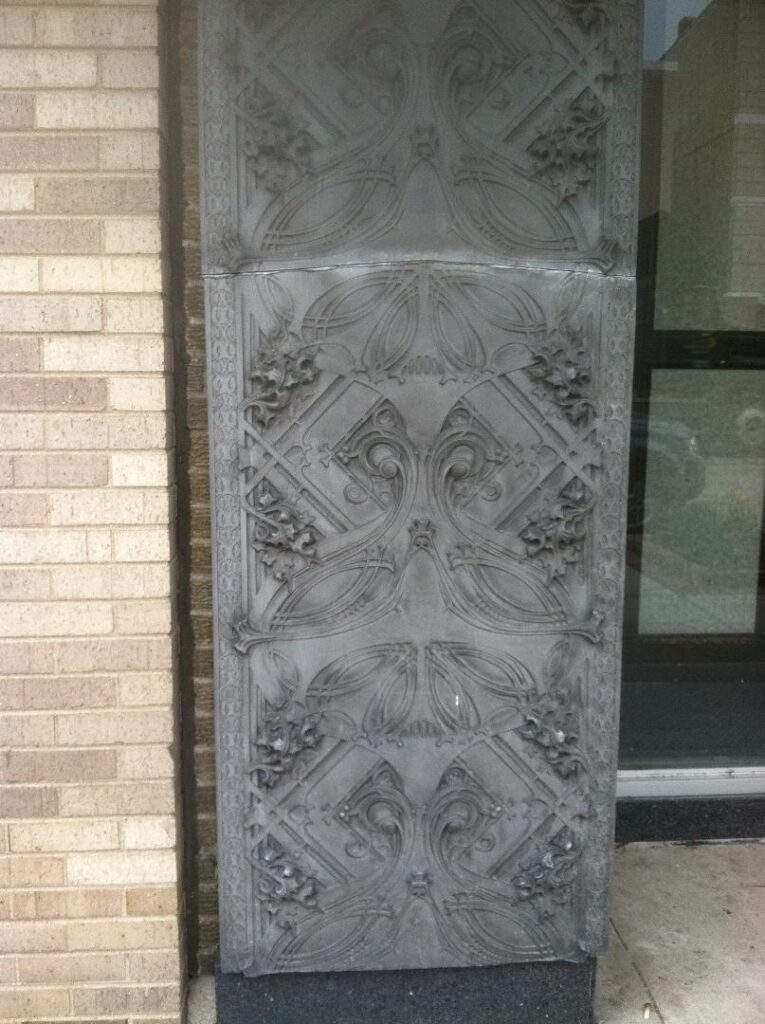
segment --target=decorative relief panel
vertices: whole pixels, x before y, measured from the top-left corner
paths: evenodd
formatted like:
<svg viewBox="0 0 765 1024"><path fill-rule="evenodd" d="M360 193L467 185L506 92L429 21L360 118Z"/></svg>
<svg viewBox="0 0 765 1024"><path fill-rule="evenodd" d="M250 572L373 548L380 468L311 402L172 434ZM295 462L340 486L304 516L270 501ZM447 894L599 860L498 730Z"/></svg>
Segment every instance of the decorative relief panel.
<svg viewBox="0 0 765 1024"><path fill-rule="evenodd" d="M209 18L208 58L226 84L216 132L226 157L233 202L209 241L208 270L233 271L251 267L424 258L560 267L576 261L583 270L604 271L631 260L631 228L618 213L619 196L632 167L618 168L620 143L615 100L623 26L610 14L619 3L585 0L377 0L365 4L354 0L226 1Z"/></svg>
<svg viewBox="0 0 765 1024"><path fill-rule="evenodd" d="M614 272L630 261L634 170L636 11L628 0L608 5L590 0L375 4L244 1L208 4L203 40L205 217L215 512L222 968L249 973L482 965L537 959L577 959L603 948L615 758L627 415L633 286L629 275Z"/></svg>

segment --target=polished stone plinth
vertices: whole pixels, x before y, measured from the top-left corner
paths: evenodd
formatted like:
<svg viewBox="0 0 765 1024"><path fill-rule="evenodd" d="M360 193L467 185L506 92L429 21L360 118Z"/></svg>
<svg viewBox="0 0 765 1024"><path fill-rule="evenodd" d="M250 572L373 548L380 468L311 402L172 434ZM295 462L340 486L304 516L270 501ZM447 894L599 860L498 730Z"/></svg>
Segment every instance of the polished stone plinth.
<svg viewBox="0 0 765 1024"><path fill-rule="evenodd" d="M216 980L218 1024L381 1024L564 1024L594 1024L593 1005L596 960L591 958L581 963L533 963L484 968L271 975L250 979L237 975L218 973Z"/></svg>

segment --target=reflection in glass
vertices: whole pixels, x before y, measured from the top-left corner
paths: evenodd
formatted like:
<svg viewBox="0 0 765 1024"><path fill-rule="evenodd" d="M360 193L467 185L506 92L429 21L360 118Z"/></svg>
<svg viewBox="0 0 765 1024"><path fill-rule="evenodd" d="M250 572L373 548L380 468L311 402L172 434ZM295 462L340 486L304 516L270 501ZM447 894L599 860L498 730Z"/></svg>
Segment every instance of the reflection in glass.
<svg viewBox="0 0 765 1024"><path fill-rule="evenodd" d="M658 215L654 328L661 330L765 330L765 90L762 85L765 66L765 3L739 0L648 0L646 8L644 87L646 100L643 145L644 179L641 219Z"/></svg>
<svg viewBox="0 0 765 1024"><path fill-rule="evenodd" d="M646 438L646 470L639 625L640 633L750 633L755 631L763 491L765 487L765 381L760 371L682 370L654 370Z"/></svg>

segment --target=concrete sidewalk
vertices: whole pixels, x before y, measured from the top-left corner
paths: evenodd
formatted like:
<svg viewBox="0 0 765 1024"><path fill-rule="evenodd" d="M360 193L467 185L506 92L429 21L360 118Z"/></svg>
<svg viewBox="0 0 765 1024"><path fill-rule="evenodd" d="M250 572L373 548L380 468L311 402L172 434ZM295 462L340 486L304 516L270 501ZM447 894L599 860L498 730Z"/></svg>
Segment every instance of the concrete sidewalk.
<svg viewBox="0 0 765 1024"><path fill-rule="evenodd" d="M600 963L598 973L598 1007L600 1024L638 1024L646 1019L655 1024L765 1024L765 843L738 842L693 844L631 844L616 851L611 941L608 955Z"/></svg>
<svg viewBox="0 0 765 1024"><path fill-rule="evenodd" d="M598 1019L601 1024L728 1024L765 1024L765 842L735 842L694 844L632 844L616 850L610 949L598 968ZM189 1007L189 1024L215 1024L213 979L204 977L193 982Z"/></svg>

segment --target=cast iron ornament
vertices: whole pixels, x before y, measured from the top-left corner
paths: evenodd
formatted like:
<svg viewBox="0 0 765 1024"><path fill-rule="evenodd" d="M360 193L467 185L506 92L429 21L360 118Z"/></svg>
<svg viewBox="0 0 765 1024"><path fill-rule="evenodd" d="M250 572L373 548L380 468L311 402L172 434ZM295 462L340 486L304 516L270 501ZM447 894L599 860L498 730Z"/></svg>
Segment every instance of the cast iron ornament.
<svg viewBox="0 0 765 1024"><path fill-rule="evenodd" d="M216 635L222 968L247 974L500 964L519 961L584 958L604 948L614 787L629 393L633 322L638 8L634 0L509 0L305 3L220 0L207 3L202 32L203 192L216 554Z"/></svg>

